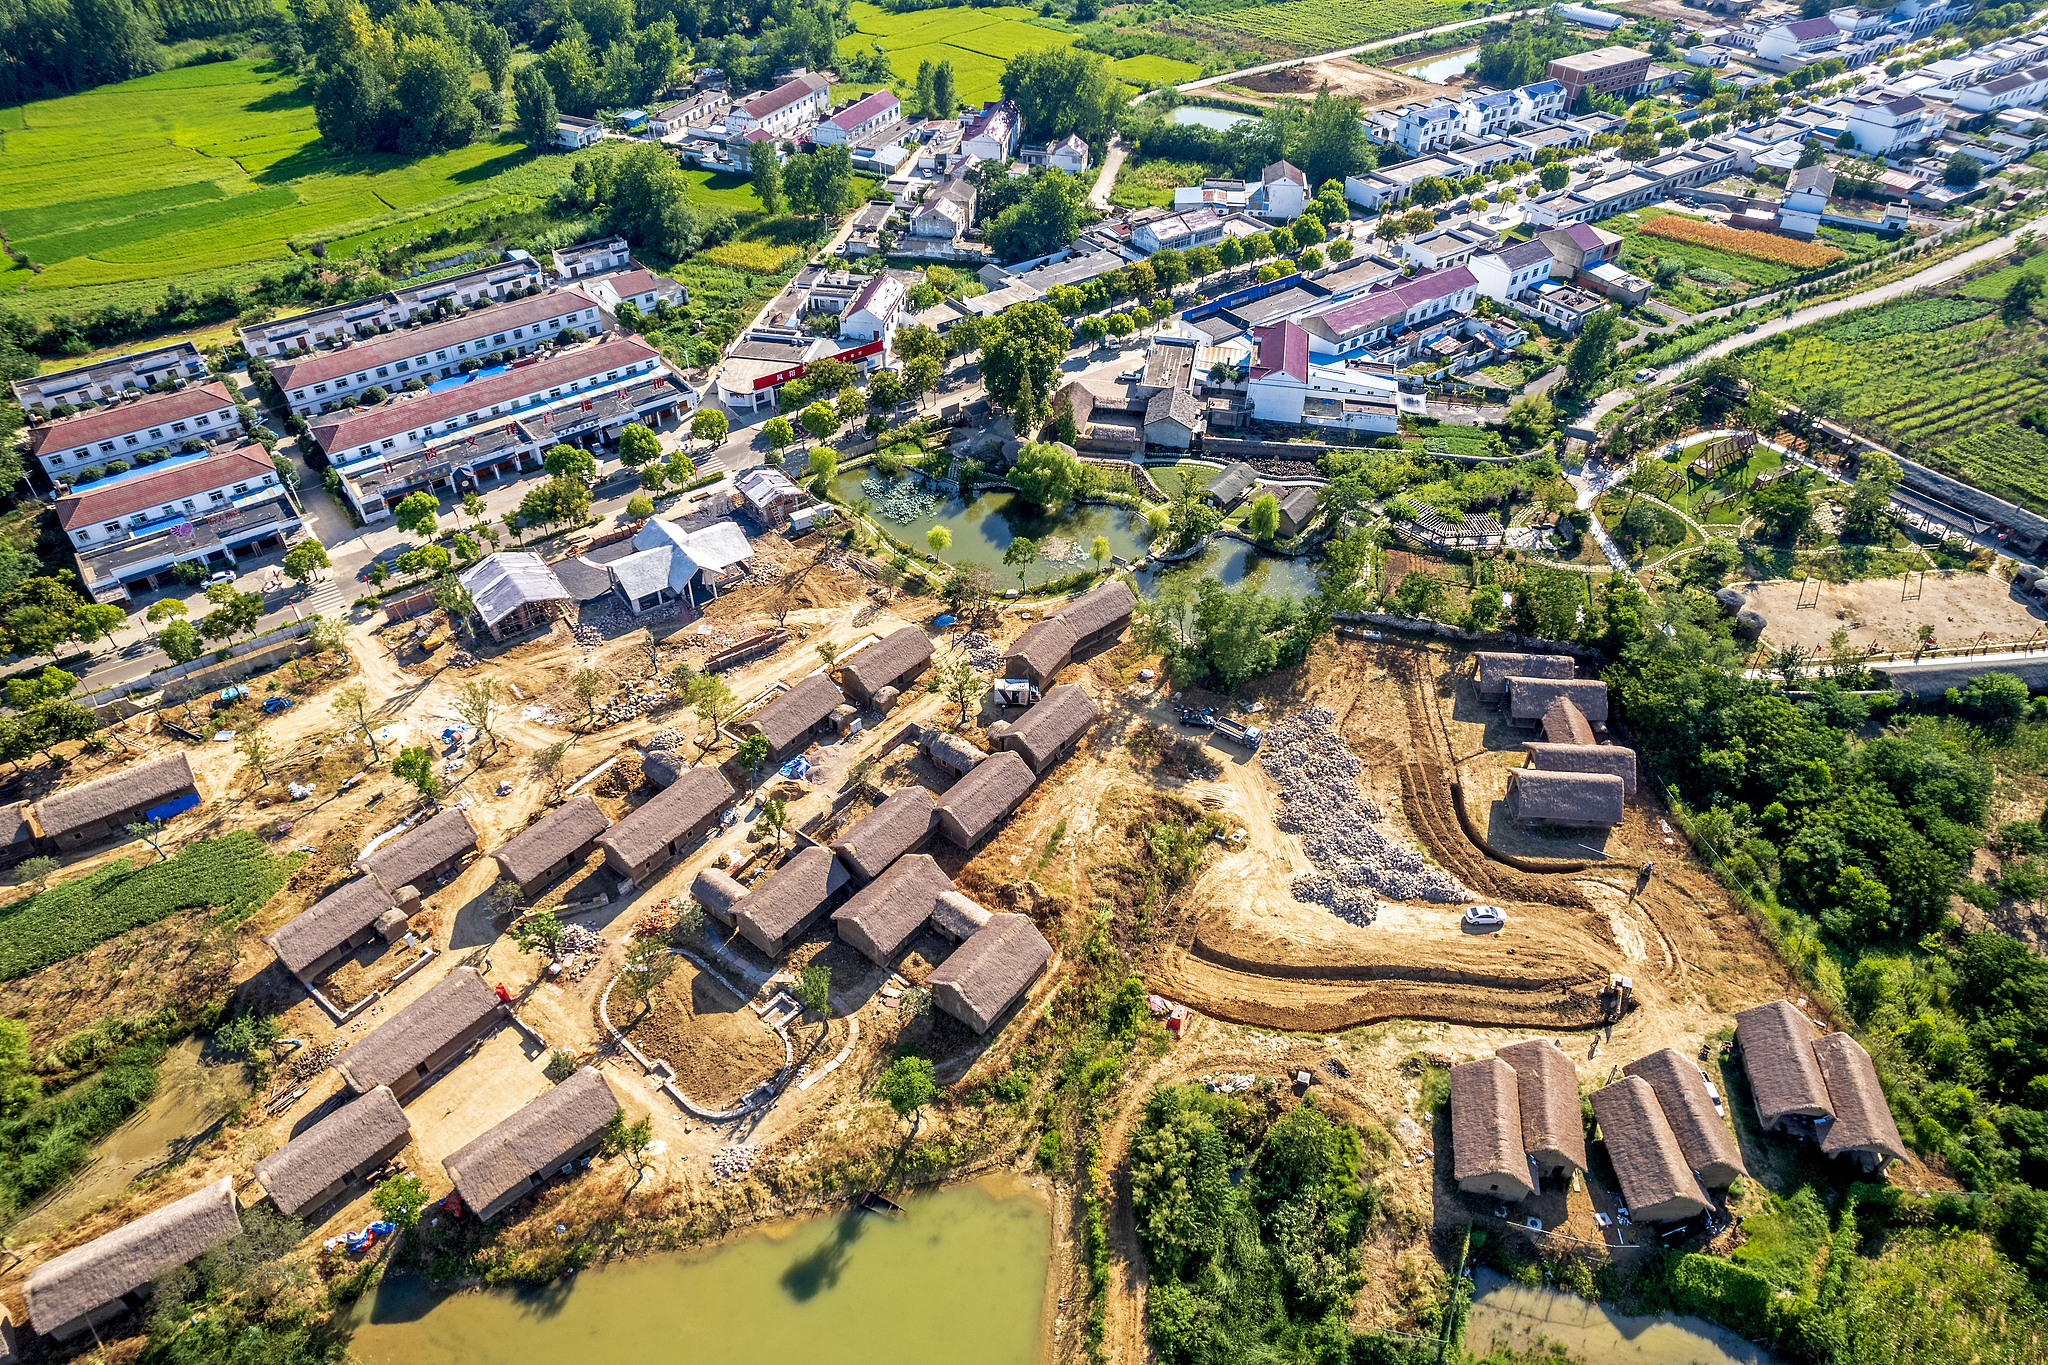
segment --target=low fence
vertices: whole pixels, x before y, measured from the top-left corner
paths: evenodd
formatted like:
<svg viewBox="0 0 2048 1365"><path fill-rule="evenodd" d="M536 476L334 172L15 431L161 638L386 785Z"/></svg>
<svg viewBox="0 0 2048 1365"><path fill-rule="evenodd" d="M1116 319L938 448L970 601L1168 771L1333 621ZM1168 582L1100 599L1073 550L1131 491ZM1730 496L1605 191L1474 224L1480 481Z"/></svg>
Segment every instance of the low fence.
<svg viewBox="0 0 2048 1365"><path fill-rule="evenodd" d="M1261 458L1289 459L1314 462L1333 448L1325 444L1312 442L1274 442L1205 436L1202 449L1207 453L1240 459Z"/></svg>
<svg viewBox="0 0 2048 1365"><path fill-rule="evenodd" d="M1534 651L1566 655L1593 662L1605 663L1605 655L1590 646L1509 632L1465 630L1426 618L1413 618L1380 612L1342 612L1333 614L1333 620L1347 624L1362 624L1411 633L1431 634L1477 648L1492 648L1516 652Z"/></svg>
<svg viewBox="0 0 2048 1365"><path fill-rule="evenodd" d="M110 686L80 698L80 703L93 708L103 707L124 696L163 688L182 681L203 692L216 682L233 681L297 655L299 651L296 641L311 633L311 620L293 623L236 646L229 646L230 659L218 662L211 654L204 661L196 660Z"/></svg>

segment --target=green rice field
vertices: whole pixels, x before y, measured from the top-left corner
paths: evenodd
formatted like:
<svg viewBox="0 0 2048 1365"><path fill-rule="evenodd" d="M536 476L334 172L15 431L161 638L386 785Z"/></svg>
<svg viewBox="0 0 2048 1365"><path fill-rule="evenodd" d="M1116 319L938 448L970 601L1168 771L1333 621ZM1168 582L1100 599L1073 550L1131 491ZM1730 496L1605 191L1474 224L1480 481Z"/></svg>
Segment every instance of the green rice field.
<svg viewBox="0 0 2048 1365"><path fill-rule="evenodd" d="M1305 52L1322 52L1417 29L1433 27L1472 17L1457 0L1284 0L1278 3L1228 11L1205 17L1205 22L1254 35Z"/></svg>
<svg viewBox="0 0 2048 1365"><path fill-rule="evenodd" d="M1187 82L1202 76L1202 68L1192 63L1149 54L1115 60L1113 67L1117 74L1131 81L1156 87Z"/></svg>
<svg viewBox="0 0 2048 1365"><path fill-rule="evenodd" d="M1000 97L1000 79L1006 60L1020 53L1044 48L1070 46L1079 35L1067 29L1035 21L1035 11L1022 7L954 8L893 14L863 0L856 0L850 9L857 30L840 44L843 52L865 51L876 43L888 54L899 92L912 88L921 61L951 61L961 102L980 102ZM1176 69L1188 64L1167 62ZM1148 63L1164 59L1140 58Z"/></svg>

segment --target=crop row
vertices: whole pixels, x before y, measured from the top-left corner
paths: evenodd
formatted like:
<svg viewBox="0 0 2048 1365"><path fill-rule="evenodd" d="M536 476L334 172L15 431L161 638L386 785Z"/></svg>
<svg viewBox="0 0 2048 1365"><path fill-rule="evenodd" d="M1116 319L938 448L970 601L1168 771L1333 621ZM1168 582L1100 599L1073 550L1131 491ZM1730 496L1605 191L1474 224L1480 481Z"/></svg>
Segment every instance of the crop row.
<svg viewBox="0 0 2048 1365"><path fill-rule="evenodd" d="M1731 228L1675 214L1667 214L1644 222L1639 229L1641 233L1704 246L1749 258L1810 269L1820 267L1844 258L1846 252L1818 242L1799 242L1767 233Z"/></svg>
<svg viewBox="0 0 2048 1365"><path fill-rule="evenodd" d="M1828 341L1836 343L1865 342L1903 334L1931 333L1979 318L1994 310L1992 304L1972 300L1937 297L1908 301L1830 328L1824 335Z"/></svg>
<svg viewBox="0 0 2048 1365"><path fill-rule="evenodd" d="M1305 52L1323 51L1393 34L1450 22L1459 16L1460 7L1449 0L1285 0L1279 3L1234 10L1207 17L1207 22L1271 39Z"/></svg>

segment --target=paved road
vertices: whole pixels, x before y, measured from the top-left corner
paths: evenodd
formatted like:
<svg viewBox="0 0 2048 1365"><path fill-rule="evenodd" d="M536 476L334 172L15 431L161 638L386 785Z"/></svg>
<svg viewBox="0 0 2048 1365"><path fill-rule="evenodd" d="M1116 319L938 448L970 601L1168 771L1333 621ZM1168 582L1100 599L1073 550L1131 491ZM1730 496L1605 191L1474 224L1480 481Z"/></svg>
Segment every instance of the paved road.
<svg viewBox="0 0 2048 1365"><path fill-rule="evenodd" d="M1128 145L1119 137L1113 137L1088 201L1098 209L1106 210L1110 207L1109 198L1119 170L1128 154Z"/></svg>

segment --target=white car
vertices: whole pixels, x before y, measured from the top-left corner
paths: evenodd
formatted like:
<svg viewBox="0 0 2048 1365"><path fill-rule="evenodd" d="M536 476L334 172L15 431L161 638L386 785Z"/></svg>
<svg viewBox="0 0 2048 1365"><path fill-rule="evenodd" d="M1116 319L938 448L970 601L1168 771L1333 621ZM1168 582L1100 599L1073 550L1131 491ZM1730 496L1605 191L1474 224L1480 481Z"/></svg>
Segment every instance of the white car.
<svg viewBox="0 0 2048 1365"><path fill-rule="evenodd" d="M1463 921L1468 926L1488 928L1504 925L1506 918L1506 913L1501 907L1490 905L1474 905L1464 910Z"/></svg>
<svg viewBox="0 0 2048 1365"><path fill-rule="evenodd" d="M1643 368L1637 370L1633 376L1633 381L1640 383L1655 379L1657 373L1654 369Z"/></svg>

